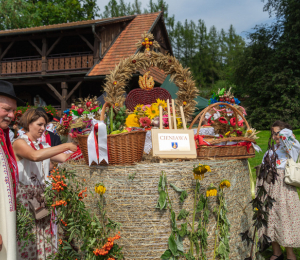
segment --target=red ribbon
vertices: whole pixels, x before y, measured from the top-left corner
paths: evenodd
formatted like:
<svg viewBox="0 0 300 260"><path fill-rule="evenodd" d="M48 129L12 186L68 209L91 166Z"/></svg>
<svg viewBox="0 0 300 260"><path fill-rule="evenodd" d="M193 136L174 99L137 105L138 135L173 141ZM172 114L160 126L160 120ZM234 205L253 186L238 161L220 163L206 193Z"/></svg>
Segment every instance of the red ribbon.
<svg viewBox="0 0 300 260"><path fill-rule="evenodd" d="M206 136L202 135L195 135L194 138L196 144L196 148L198 148L196 140L198 140L200 147L201 145L208 146L222 147L224 145L212 145L205 142L203 138ZM226 145L229 146L246 146L248 154L249 152L250 154L250 150L252 143L248 141L243 141L245 142L240 142L236 144Z"/></svg>

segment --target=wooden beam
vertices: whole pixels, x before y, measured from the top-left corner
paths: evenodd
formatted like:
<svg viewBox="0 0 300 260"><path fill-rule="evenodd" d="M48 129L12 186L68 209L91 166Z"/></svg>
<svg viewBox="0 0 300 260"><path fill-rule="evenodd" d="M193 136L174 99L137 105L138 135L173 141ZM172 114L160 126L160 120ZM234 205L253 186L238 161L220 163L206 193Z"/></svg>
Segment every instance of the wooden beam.
<svg viewBox="0 0 300 260"><path fill-rule="evenodd" d="M49 83L46 83L47 85L55 94L60 100L60 101L64 101L63 100L62 94L61 96L60 93L56 90L54 86Z"/></svg>
<svg viewBox="0 0 300 260"><path fill-rule="evenodd" d="M67 82L61 82L62 94L61 106L61 110L64 111L67 107L67 98L68 86Z"/></svg>
<svg viewBox="0 0 300 260"><path fill-rule="evenodd" d="M0 58L1 61L2 59L5 55L6 55L8 51L12 46L15 42L16 41L12 41L1 55Z"/></svg>
<svg viewBox="0 0 300 260"><path fill-rule="evenodd" d="M80 38L85 42L86 42L86 43L91 50L92 50L93 52L94 48L91 44L85 37L80 34L79 33Z"/></svg>
<svg viewBox="0 0 300 260"><path fill-rule="evenodd" d="M47 68L48 66L47 59L46 55L48 47L47 43L47 39L44 37L42 40L42 74L46 74Z"/></svg>
<svg viewBox="0 0 300 260"><path fill-rule="evenodd" d="M54 48L59 42L62 38L62 36L60 36L52 45L47 52L46 55L47 56L51 53Z"/></svg>
<svg viewBox="0 0 300 260"><path fill-rule="evenodd" d="M31 40L30 39L28 40L31 44L38 52L42 57L42 52L38 46Z"/></svg>
<svg viewBox="0 0 300 260"><path fill-rule="evenodd" d="M77 89L81 84L83 82L81 81L80 82L79 81L67 96L66 99L67 101Z"/></svg>
<svg viewBox="0 0 300 260"><path fill-rule="evenodd" d="M61 100L57 97L58 96L54 94L48 87L44 86L43 85L43 89L50 95L55 99L60 102Z"/></svg>

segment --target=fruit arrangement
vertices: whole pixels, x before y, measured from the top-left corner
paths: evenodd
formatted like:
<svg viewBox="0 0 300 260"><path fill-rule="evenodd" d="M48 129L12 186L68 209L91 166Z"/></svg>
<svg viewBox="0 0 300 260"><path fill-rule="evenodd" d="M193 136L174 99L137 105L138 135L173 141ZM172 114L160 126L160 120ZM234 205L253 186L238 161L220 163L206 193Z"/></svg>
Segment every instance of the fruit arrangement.
<svg viewBox="0 0 300 260"><path fill-rule="evenodd" d="M231 90L231 86L227 92L225 88L220 89L222 90L219 89L217 93L213 93L213 94L209 101L209 105L212 104L219 102L222 102L234 105L239 105L240 103L241 102L237 99L239 98L235 98L234 95Z"/></svg>
<svg viewBox="0 0 300 260"><path fill-rule="evenodd" d="M112 106L109 110L109 124L107 124L107 133L110 134L116 134L129 132L130 130L125 128L125 121L127 117L126 112L126 107L124 106L120 108L118 112L115 113L113 108Z"/></svg>
<svg viewBox="0 0 300 260"><path fill-rule="evenodd" d="M58 124L57 125L56 131L60 134L58 135L66 136L68 135L70 128L70 124L72 121L72 116L69 114L64 114L62 118L62 123Z"/></svg>

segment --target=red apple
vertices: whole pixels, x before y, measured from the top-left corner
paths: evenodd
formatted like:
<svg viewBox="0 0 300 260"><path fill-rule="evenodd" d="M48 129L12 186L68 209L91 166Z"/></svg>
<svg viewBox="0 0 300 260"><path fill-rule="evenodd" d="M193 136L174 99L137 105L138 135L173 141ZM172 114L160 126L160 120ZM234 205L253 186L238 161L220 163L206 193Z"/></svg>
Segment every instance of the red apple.
<svg viewBox="0 0 300 260"><path fill-rule="evenodd" d="M233 97L230 101L231 103L235 103L235 101Z"/></svg>
<svg viewBox="0 0 300 260"><path fill-rule="evenodd" d="M75 109L75 105L72 105L71 108L73 111Z"/></svg>
<svg viewBox="0 0 300 260"><path fill-rule="evenodd" d="M222 97L220 97L219 101L222 102L224 101L224 98Z"/></svg>
<svg viewBox="0 0 300 260"><path fill-rule="evenodd" d="M226 96L225 101L227 101L228 103L229 99L228 96L227 98Z"/></svg>
<svg viewBox="0 0 300 260"><path fill-rule="evenodd" d="M132 130L132 128L126 127L125 129L129 132L133 131Z"/></svg>
<svg viewBox="0 0 300 260"><path fill-rule="evenodd" d="M86 103L86 106L89 107L91 107L89 106L93 103L91 102L90 101Z"/></svg>
<svg viewBox="0 0 300 260"><path fill-rule="evenodd" d="M77 113L78 111L79 116L80 115L84 112L83 108L78 108Z"/></svg>

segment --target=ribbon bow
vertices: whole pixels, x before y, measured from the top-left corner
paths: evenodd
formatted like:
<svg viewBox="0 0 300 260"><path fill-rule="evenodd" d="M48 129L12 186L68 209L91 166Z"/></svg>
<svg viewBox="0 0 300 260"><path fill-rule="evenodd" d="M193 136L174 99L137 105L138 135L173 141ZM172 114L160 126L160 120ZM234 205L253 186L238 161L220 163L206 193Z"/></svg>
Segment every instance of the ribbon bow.
<svg viewBox="0 0 300 260"><path fill-rule="evenodd" d="M94 119L91 121L92 125L91 131L88 138L88 149L89 165L91 165L93 161L97 163L98 164L103 160L105 160L108 164L108 160L107 139L107 134L105 122L97 120ZM97 135L98 132L98 137Z"/></svg>

